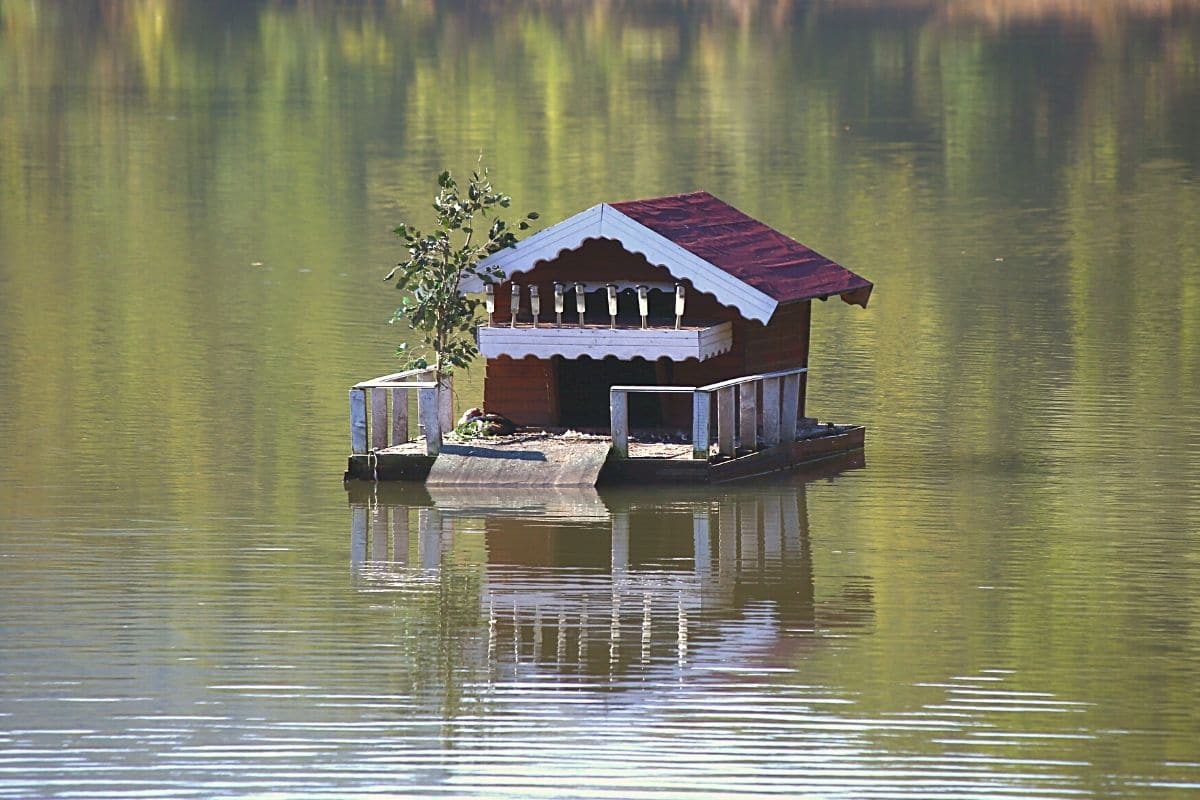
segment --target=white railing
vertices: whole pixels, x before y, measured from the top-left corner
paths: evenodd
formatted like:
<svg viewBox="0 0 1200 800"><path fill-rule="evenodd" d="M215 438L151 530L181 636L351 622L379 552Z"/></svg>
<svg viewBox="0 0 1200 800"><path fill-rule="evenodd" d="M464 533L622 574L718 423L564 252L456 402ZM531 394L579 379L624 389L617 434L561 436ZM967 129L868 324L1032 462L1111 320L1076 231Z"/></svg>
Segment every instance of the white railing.
<svg viewBox="0 0 1200 800"><path fill-rule="evenodd" d="M418 421L425 437L427 454L434 455L440 452L443 433L452 428L452 382L450 377L443 377L439 382L434 368L420 368L382 376L355 384L349 391L351 442L351 454L363 454L410 441L409 430L409 391L417 392ZM389 438L389 395L391 409ZM368 395L370 410L368 426Z"/></svg>
<svg viewBox="0 0 1200 800"><path fill-rule="evenodd" d="M712 403L715 396L717 408L716 441L719 455L733 457L739 448L754 450L758 448L760 429L762 445L767 448L795 440L800 407L801 383L808 370L804 367L740 377L700 387L679 386L631 385L612 386L610 390L610 424L614 450L621 458L629 455L629 430L628 393L692 394L692 433L693 459L707 459L712 442Z"/></svg>
<svg viewBox="0 0 1200 800"><path fill-rule="evenodd" d="M653 290L670 292L674 299L673 329L681 330L686 300L686 288L680 283L651 282L631 283L627 281L603 283L566 282L553 282L550 296L541 295L539 284L528 284L528 306L523 305L524 286L514 281L509 284L510 300L509 319L501 321L501 326L515 328L519 325L518 319L528 307L533 328L538 328L544 311L548 317L552 314L553 322L547 324L560 329L564 327L564 317L569 327L577 316L579 329L595 328L600 326L586 324L587 307L586 296L593 291L604 290L607 299L608 327L614 329L627 326L618 326L618 300L622 294L631 293L635 296L641 330L659 326L651 325L649 315L649 292ZM487 319L485 327L497 327L495 319L496 305L496 292L504 290L490 283L484 286ZM573 302L568 303L566 297L568 291L574 294Z"/></svg>

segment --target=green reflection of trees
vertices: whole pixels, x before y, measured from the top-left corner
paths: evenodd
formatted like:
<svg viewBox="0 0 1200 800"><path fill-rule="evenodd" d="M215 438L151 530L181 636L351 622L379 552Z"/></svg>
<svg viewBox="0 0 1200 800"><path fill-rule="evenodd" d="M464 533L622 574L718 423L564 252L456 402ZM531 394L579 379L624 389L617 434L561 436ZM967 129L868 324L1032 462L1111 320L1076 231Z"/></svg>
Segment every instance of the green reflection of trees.
<svg viewBox="0 0 1200 800"><path fill-rule="evenodd" d="M704 187L878 281L879 289L867 314L823 304L815 316L812 408L870 424L872 471L891 476L841 512L859 524L865 569L875 578L879 630L895 632L879 675L856 678L876 687L1001 656L1016 664L1069 664L1090 650L1101 609L1144 589L1147 557L1124 544L1136 536L1161 560L1158 608L1196 609L1173 580L1200 515L1192 477L1200 464L1186 433L1200 417L1200 242L1198 21L1193 4L1167 3L1168 14L1108 1L1037 16L1052 3L915 3L882 17L844 3L620 3L565 4L53 2L0 1L0 428L4 441L0 505L53 518L58 500L41 476L53 475L113 509L127 509L153 487L181 517L231 507L296 522L314 486L336 478L345 449L344 386L391 365L390 292L372 282L394 259L391 222L425 213L422 186L441 165L471 165L482 148L521 207L539 207L551 221L599 201ZM1107 658L1136 684L1147 620L1105 621ZM1013 582L1067 589L1081 607L1057 609L1049 591L960 603L974 585ZM963 582L931 590L910 579L939 558L957 559ZM956 663L943 648L909 648L934 626L964 646ZM1097 675L1058 677L1059 689L1085 698L1105 691ZM1161 703L1187 703L1186 682L1166 680ZM998 615L1010 621L1002 632L985 629ZM1011 530L1044 532L1009 543ZM1175 640L1196 646L1190 625Z"/></svg>

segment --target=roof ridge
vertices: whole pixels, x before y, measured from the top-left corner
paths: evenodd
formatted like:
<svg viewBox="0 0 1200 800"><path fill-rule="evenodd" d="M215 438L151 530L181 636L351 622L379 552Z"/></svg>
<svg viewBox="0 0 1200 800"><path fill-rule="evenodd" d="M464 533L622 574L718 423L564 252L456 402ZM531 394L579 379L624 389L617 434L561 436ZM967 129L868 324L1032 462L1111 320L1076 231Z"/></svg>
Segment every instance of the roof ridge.
<svg viewBox="0 0 1200 800"><path fill-rule="evenodd" d="M714 198L721 202L725 202L705 189L697 189L691 191L652 197L639 198L608 202L603 204L614 206L636 203L643 203L700 196L706 196Z"/></svg>

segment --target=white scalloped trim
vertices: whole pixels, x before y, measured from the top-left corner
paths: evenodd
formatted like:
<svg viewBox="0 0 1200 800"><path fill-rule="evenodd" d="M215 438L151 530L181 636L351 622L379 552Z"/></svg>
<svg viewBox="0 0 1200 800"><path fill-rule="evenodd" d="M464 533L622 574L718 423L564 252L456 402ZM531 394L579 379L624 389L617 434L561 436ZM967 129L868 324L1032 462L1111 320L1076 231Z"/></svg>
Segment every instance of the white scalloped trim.
<svg viewBox="0 0 1200 800"><path fill-rule="evenodd" d="M678 361L690 359L705 360L730 351L733 345L732 324L726 322L703 330L661 330L586 328L530 328L480 327L478 338L480 352L487 358L506 356L517 358L531 357L544 358L559 356L572 359L586 356L595 358L614 357L626 360L639 357L648 359L667 358Z"/></svg>
<svg viewBox="0 0 1200 800"><path fill-rule="evenodd" d="M579 248L587 239L604 238L618 240L627 251L644 256L649 263L663 267L675 278L687 281L696 291L712 295L720 304L735 308L743 317L768 323L778 305L777 301L717 266L699 257L606 204L599 204L539 232L510 248L493 255L481 263L481 268L498 267L508 279L529 271L540 262L554 260L564 253ZM463 283L463 290L469 292L483 291L482 281L472 279Z"/></svg>

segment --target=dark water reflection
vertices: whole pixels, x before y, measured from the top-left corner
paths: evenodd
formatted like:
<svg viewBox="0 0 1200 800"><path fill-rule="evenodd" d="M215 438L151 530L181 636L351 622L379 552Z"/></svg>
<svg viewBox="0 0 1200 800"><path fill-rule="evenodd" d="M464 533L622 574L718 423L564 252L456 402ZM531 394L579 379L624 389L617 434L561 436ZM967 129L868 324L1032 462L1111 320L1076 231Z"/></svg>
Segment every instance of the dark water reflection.
<svg viewBox="0 0 1200 800"><path fill-rule="evenodd" d="M981 0L523 3L0 0L0 797L704 796L1193 797L1200 789L1200 209L1200 9L1191 0ZM471 165L482 148L518 204L555 219L602 201L705 188L878 282L868 312L822 303L814 310L811 410L868 425L868 467L825 480L712 492L645 491L578 497L446 497L386 489L345 496L346 385L391 370L398 331L383 324L397 300L379 279L396 257L392 226L425 213L431 175ZM460 406L477 401L480 372L461 380Z"/></svg>
<svg viewBox="0 0 1200 800"><path fill-rule="evenodd" d="M784 643L828 629L861 627L871 621L870 579L850 580L837 597L823 602L818 623L803 489L785 488L715 500L709 492L681 492L667 505L652 495L610 494L605 499L591 490L547 492L534 499L519 494L435 491L426 506L385 505L375 493L352 505L352 562L371 591L404 591L438 576L457 531L482 536L488 559L480 579L479 609L487 619L487 668L509 679L526 666L529 673L556 672L617 681L655 679L662 670L679 680L724 662L736 650L739 667L752 670L756 656L786 659L793 648Z"/></svg>

